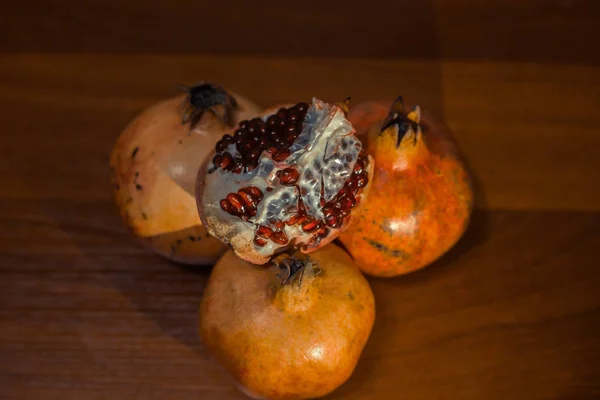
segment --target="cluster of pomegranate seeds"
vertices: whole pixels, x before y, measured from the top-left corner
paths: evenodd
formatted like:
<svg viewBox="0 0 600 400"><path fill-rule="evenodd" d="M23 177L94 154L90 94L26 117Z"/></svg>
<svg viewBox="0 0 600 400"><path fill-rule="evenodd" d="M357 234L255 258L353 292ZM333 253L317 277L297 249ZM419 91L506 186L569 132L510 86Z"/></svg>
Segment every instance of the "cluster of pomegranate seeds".
<svg viewBox="0 0 600 400"><path fill-rule="evenodd" d="M300 225L304 232L314 233L308 246L318 244L320 240L328 235L330 228L340 228L351 212L352 208L357 205L356 195L368 184L368 175L366 169L368 165L368 158L362 150L358 158L351 176L346 182L344 186L330 202L326 202L321 198L321 203L324 216L324 220L316 220L307 213L301 199L298 204L298 212L283 222L288 226ZM277 222L275 230L261 224L255 232L254 243L261 247L266 245L269 239L278 244L284 245L288 243L288 239L283 230L283 223ZM298 172L291 167L278 172L278 177L283 185L293 186L298 178Z"/></svg>
<svg viewBox="0 0 600 400"><path fill-rule="evenodd" d="M266 226L262 225L257 228L254 238L254 242L256 245L261 247L267 244L267 241L270 240L277 244L282 245L288 244L289 240L287 236L283 230L282 231L283 226L278 227L274 230Z"/></svg>
<svg viewBox="0 0 600 400"><path fill-rule="evenodd" d="M229 193L226 197L219 202L222 209L232 215L238 216L245 221L256 215L258 205L263 198L263 193L258 187L250 186L240 189L235 193Z"/></svg>
<svg viewBox="0 0 600 400"><path fill-rule="evenodd" d="M335 229L341 228L348 219L353 208L357 205L360 191L368 185L367 163L368 158L363 149L359 154L352 173L337 194L327 203L324 198L325 186L321 187L320 205L323 217L316 219L307 210L314 210L314 204L305 204L300 196L288 205L272 208L265 208L266 222L262 216L254 231L253 244L261 249L270 243L280 246L287 245L297 237L296 230L301 231L305 248L315 247ZM265 120L258 118L242 121L233 135L226 134L216 143L216 154L213 159L213 172L220 168L225 171L237 174L248 172L258 168L260 160L265 151L269 153L271 159L277 163L285 161L291 154L294 143L302 132L303 125L309 106L305 103L300 103L288 108L281 108ZM263 190L255 186L247 186L233 193L228 193L220 202L220 207L226 212L247 222L257 215L257 207L263 198ZM277 167L276 180L263 189L267 192L276 191L277 200L286 205L290 198L289 189L299 193L306 190L302 182L308 178L296 164L284 164ZM289 206L291 213L281 219L279 210ZM314 174L322 172L322 162L316 159ZM346 154L343 162L350 162L352 155ZM339 145L342 150L346 150L343 138ZM271 202L264 207L273 207Z"/></svg>
<svg viewBox="0 0 600 400"><path fill-rule="evenodd" d="M259 118L241 121L233 135L225 134L216 144L216 154L213 159L214 168L220 168L238 174L251 171L257 167L259 159L263 151L270 152L273 160L278 162L283 161L291 154L290 147L302 131L302 124L308 109L308 104L301 102L289 108L281 108L273 115L269 116L266 122ZM229 145L235 145L236 155L232 155L233 151L228 151Z"/></svg>

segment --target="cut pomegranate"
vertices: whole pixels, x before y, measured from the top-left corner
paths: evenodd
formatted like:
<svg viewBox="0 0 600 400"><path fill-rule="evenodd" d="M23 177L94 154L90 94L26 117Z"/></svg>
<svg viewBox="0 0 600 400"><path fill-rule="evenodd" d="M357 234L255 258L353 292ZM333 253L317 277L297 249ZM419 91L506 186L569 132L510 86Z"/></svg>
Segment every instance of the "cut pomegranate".
<svg viewBox="0 0 600 400"><path fill-rule="evenodd" d="M340 106L313 99L312 104L302 103L265 111L261 116L240 122L233 132L222 137L216 145L212 156L199 173L197 185L197 201L201 218L210 234L230 245L240 258L256 264L265 264L275 253L292 248L299 248L305 252L311 252L334 240L347 225L352 212L367 195L374 160L362 150L362 145Z"/></svg>

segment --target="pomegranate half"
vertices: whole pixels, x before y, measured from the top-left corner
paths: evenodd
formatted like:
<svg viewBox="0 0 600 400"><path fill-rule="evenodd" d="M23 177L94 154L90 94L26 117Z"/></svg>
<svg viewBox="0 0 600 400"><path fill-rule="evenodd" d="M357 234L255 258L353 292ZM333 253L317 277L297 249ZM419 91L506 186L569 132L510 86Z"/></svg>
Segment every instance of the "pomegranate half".
<svg viewBox="0 0 600 400"><path fill-rule="evenodd" d="M208 352L225 370L243 392L254 398L277 399L305 399L323 396L335 390L352 375L372 330L375 316L375 300L369 284L346 253L336 245L331 244L308 255L297 251L294 255L281 254L265 266L252 265L238 258L233 251L228 251L215 265L204 292L199 315L199 335Z"/></svg>
<svg viewBox="0 0 600 400"><path fill-rule="evenodd" d="M126 127L117 140L110 155L111 180L113 185L115 199L122 217L133 233L158 254L178 262L190 264L211 264L226 250L226 246L206 233L199 218L193 193L196 175L202 161L225 131L242 120L257 114L261 110L244 97L231 93L214 84L202 83L187 89L187 94L162 101L145 110Z"/></svg>
<svg viewBox="0 0 600 400"><path fill-rule="evenodd" d="M383 115L381 104L371 102L373 113L356 114L352 117L378 121L369 129L369 151L376 160L372 183L373 187L369 199L353 216L354 222L339 238L362 271L370 275L388 277L405 274L426 267L448 251L462 236L469 222L473 206L472 180L463 163L457 149L447 128L430 117L422 118L420 108L416 106L406 113L401 96L393 104L387 115Z"/></svg>
<svg viewBox="0 0 600 400"><path fill-rule="evenodd" d="M334 240L349 224L351 215L367 197L374 160L365 153L361 142L354 134L354 129L346 118L343 107L313 99L312 104L302 103L268 110L255 118L240 122L235 131L225 135L216 143L215 150L198 174L197 189L197 201L202 222L210 234L230 245L239 257L254 264L265 264L275 253L298 247L307 254Z"/></svg>

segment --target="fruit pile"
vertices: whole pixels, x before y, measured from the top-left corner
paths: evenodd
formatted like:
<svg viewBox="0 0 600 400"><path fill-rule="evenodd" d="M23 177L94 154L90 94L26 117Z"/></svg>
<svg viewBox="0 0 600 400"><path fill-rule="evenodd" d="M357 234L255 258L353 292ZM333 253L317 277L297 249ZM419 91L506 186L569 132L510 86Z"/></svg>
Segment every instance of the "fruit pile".
<svg viewBox="0 0 600 400"><path fill-rule="evenodd" d="M446 127L430 118L422 116L419 106L406 110L401 97L390 103L368 102L349 109L349 101L331 104L317 99L260 110L254 103L217 85L204 82L186 89L186 95L164 101L142 113L124 130L113 149L110 160L112 183L121 215L134 234L158 254L178 262L200 265L214 265L200 305L199 335L206 348L245 394L253 398L296 399L320 397L333 391L350 378L370 335L375 319L375 298L363 274L379 277L399 276L427 267L454 246L466 229L474 203L471 180Z"/></svg>

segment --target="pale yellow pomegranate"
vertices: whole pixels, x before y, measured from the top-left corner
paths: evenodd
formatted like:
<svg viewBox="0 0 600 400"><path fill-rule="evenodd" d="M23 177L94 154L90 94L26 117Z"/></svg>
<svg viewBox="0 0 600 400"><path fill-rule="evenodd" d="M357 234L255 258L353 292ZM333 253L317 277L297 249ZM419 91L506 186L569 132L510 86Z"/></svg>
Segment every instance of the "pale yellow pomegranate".
<svg viewBox="0 0 600 400"><path fill-rule="evenodd" d="M214 84L205 83L188 88L188 94L165 100L145 110L126 127L117 140L110 156L111 173L115 199L122 217L133 233L157 253L178 262L189 264L212 264L227 249L226 245L208 235L199 218L194 195L195 178L200 165L222 135L242 120L257 114L260 110L255 104L241 96L233 94Z"/></svg>

